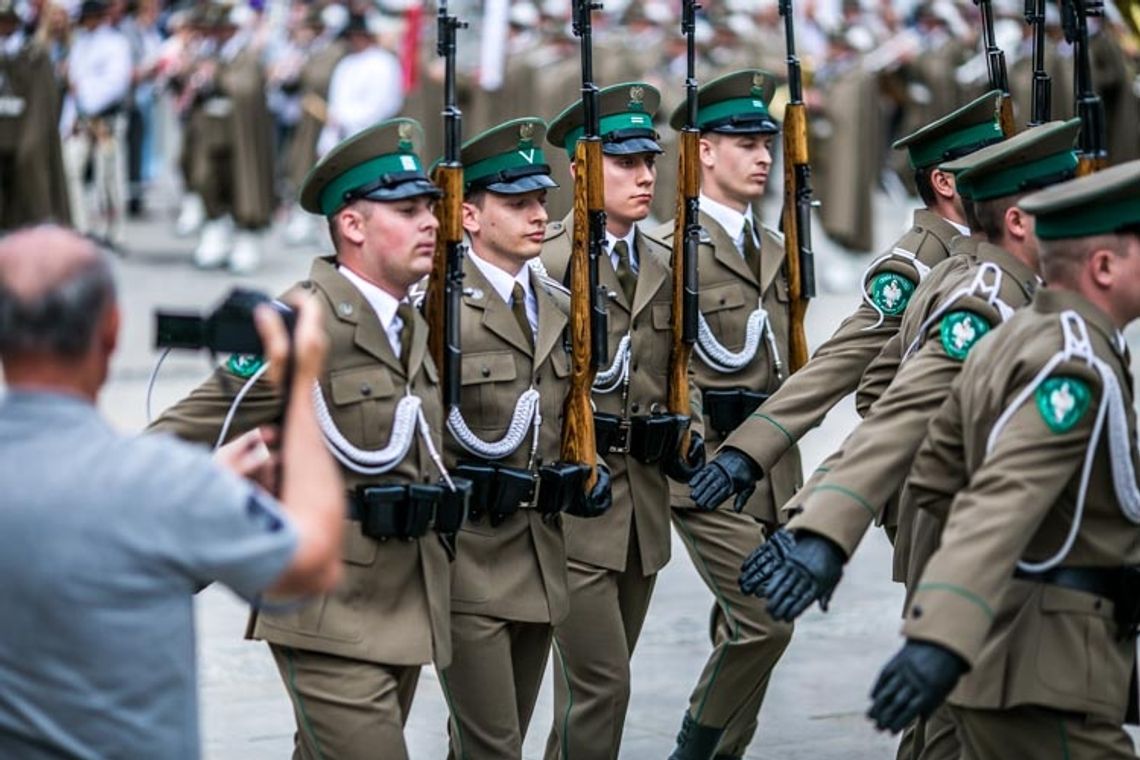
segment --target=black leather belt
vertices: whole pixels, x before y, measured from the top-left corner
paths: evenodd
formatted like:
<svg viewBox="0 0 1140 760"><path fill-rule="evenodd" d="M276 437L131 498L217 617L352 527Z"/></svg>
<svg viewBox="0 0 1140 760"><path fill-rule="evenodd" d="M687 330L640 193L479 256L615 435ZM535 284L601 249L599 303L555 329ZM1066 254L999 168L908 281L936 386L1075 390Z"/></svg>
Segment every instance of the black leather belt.
<svg viewBox="0 0 1140 760"><path fill-rule="evenodd" d="M554 463L543 465L535 471L510 467L487 461L469 460L461 462L453 468L454 472L472 484L472 506L468 514L472 522L478 522L484 514L488 514L492 526L500 524L517 511L533 509L545 517L551 517L570 508L574 500L582 497L585 479L589 468L575 464Z"/></svg>
<svg viewBox="0 0 1140 760"><path fill-rule="evenodd" d="M611 414L598 412L594 414L596 447L601 454L627 454L644 464L653 464L674 452L682 435L689 425L689 417L683 415L665 414L641 415L625 418Z"/></svg>
<svg viewBox="0 0 1140 760"><path fill-rule="evenodd" d="M348 516L361 524L362 534L378 540L396 539L409 540L423 537L430 529L442 534L455 533L465 518L471 487L470 483L460 478L453 478L454 491L442 484L402 484L362 486L348 493Z"/></svg>
<svg viewBox="0 0 1140 760"><path fill-rule="evenodd" d="M705 415L709 418L709 427L721 437L726 437L738 427L768 398L769 394L744 388L731 388L729 389L708 389L702 391L702 401Z"/></svg>
<svg viewBox="0 0 1140 760"><path fill-rule="evenodd" d="M1017 568L1014 573L1015 578L1057 586L1111 599L1116 599L1121 579L1121 568L1111 567L1065 567L1061 566L1041 572L1032 572Z"/></svg>

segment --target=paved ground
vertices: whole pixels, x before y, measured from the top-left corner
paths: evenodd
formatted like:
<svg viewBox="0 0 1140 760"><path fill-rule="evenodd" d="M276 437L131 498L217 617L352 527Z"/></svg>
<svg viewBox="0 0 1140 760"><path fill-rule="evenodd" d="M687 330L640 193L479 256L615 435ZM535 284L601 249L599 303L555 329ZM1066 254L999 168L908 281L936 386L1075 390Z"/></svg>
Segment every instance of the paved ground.
<svg viewBox="0 0 1140 760"><path fill-rule="evenodd" d="M877 531L852 563L827 615L814 610L805 615L791 644L773 677L750 758L771 760L883 758L893 756L894 739L876 733L863 717L873 676L898 645L899 590L888 582L889 546ZM246 610L225 590L211 589L201 593L198 605L205 756L215 760L286 758L291 749L292 713L265 646L241 640ZM663 571L633 664L633 691L621 757L637 760L667 756L692 687L707 655L707 615L711 599L692 568L681 544L674 540L673 562ZM147 382L154 363L152 311L156 305L201 307L214 301L238 281L226 274L197 272L188 264L192 242L173 238L166 218L131 225L128 256L118 265L122 299L126 305L125 332L110 383L100 402L104 410L122 429L137 430L144 426ZM858 263L832 249L817 235L820 276L828 290L809 309L809 338L816 346L855 304ZM412 758L443 758L446 754L445 709L434 671L425 670L409 722L408 733ZM244 282L274 293L305 274L312 249L288 249L274 236L261 274ZM203 356L174 356L165 364L154 391L153 408L158 411L179 398L209 372L209 360ZM811 470L855 423L854 407L847 401L803 442L804 469ZM552 711L549 679L544 687L526 746L527 758L540 757ZM878 238L886 245L910 213L880 197Z"/></svg>

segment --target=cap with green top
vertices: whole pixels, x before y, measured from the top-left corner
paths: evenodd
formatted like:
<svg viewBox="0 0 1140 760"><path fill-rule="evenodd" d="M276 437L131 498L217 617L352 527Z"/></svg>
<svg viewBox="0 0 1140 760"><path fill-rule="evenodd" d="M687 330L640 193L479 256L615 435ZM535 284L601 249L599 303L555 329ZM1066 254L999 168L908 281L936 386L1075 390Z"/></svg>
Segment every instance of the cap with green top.
<svg viewBox="0 0 1140 760"><path fill-rule="evenodd" d="M598 94L600 128L603 153L611 155L624 155L640 153L663 153L652 122L660 104L660 93L651 85L640 82L628 82L601 89ZM578 141L585 133L583 103L579 100L561 112L551 123L547 135L547 141L552 145L563 148L572 156Z"/></svg>
<svg viewBox="0 0 1140 760"><path fill-rule="evenodd" d="M774 134L779 132L780 127L767 110L778 84L774 75L759 69L746 69L727 74L706 83L698 89L698 105L697 126L700 131L722 134ZM670 126L677 131L684 127L687 114L686 105L683 101L673 112L670 118Z"/></svg>
<svg viewBox="0 0 1140 760"><path fill-rule="evenodd" d="M1079 159L1074 149L1080 129L1080 119L1073 119L1067 122L1055 121L1029 128L998 144L993 145L951 162L940 165L941 169L955 174L958 194L974 201L984 201L1038 189L1070 179L1075 175Z"/></svg>
<svg viewBox="0 0 1140 760"><path fill-rule="evenodd" d="M1125 229L1140 226L1140 160L1134 160L1090 175L1070 180L1025 197L1018 204L1023 210L1035 216L1035 234L1042 240L1053 240L1109 234Z"/></svg>
<svg viewBox="0 0 1140 760"><path fill-rule="evenodd" d="M423 142L423 130L415 120L398 118L381 122L343 141L326 154L309 173L302 184L300 200L302 208L311 213L332 216L350 202L362 199L389 202L422 195L439 196L440 192L425 173L417 152Z"/></svg>
<svg viewBox="0 0 1140 760"><path fill-rule="evenodd" d="M541 118L527 117L512 120L488 130L466 142L461 148L461 159L464 169L464 191L468 193L485 190L500 194L518 194L559 186L550 176L551 170L541 147L546 133L546 124Z"/></svg>
<svg viewBox="0 0 1140 760"><path fill-rule="evenodd" d="M943 162L952 160L1003 140L1004 136L998 118L998 103L1002 93L998 90L993 90L971 102L893 143L893 149L908 149L910 164L915 169L929 168Z"/></svg>

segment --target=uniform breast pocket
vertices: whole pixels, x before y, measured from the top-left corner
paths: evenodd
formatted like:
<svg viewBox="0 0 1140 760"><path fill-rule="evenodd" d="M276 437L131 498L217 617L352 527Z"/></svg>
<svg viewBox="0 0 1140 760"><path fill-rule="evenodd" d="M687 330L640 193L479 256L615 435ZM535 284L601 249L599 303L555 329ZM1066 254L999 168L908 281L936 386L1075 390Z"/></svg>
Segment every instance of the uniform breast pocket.
<svg viewBox="0 0 1140 760"><path fill-rule="evenodd" d="M731 350L739 350L743 345L747 318L755 307L755 298L749 298L742 284L736 283L726 283L702 288L699 298L701 311L718 341Z"/></svg>
<svg viewBox="0 0 1140 760"><path fill-rule="evenodd" d="M362 367L331 372L329 382L332 400L330 411L334 422L343 435L350 441L365 448L373 448L386 444L394 405L393 400L396 393L395 385L389 372L381 367Z"/></svg>
<svg viewBox="0 0 1140 760"><path fill-rule="evenodd" d="M502 406L506 409L511 409L516 399L497 399L497 395L507 385L513 386L518 377L515 354L511 351L497 351L468 354L464 354L461 367L462 400L466 417L470 412L469 425L478 426L479 422L474 418L483 410L495 415L497 406Z"/></svg>

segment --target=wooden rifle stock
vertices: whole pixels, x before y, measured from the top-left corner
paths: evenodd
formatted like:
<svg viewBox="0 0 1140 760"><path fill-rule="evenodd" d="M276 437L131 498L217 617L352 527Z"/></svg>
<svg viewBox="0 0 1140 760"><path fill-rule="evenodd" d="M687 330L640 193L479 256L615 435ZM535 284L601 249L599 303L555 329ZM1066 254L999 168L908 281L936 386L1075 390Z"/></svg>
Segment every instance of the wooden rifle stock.
<svg viewBox="0 0 1140 760"><path fill-rule="evenodd" d="M463 238L462 215L463 189L463 167L458 165L440 164L433 173L433 181L443 192L443 196L435 207L435 215L439 222L431 272L429 276L424 308L425 317L429 325L429 350L436 365L446 378L445 368L447 364L446 351L447 318L446 295L450 255L453 248L462 244Z"/></svg>
<svg viewBox="0 0 1140 760"><path fill-rule="evenodd" d="M696 327L698 303L697 262L699 239L699 221L695 218L696 202L700 191L699 152L699 131L687 128L680 133L678 187L672 249L672 313L671 317L672 339L668 378L667 408L671 414L687 416L691 414L689 370L691 356L696 338ZM678 450L684 454L689 450L690 431L685 429Z"/></svg>
<svg viewBox="0 0 1140 760"><path fill-rule="evenodd" d="M789 347L789 371L793 373L806 364L809 356L805 327L805 321L809 290L805 292L805 273L801 263L800 219L806 216L800 207L800 177L796 167L807 167L808 161L806 106L802 103L787 104L783 128L784 172L784 189L783 225L786 271L788 281L790 306Z"/></svg>

